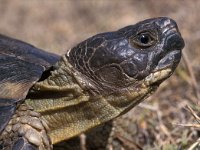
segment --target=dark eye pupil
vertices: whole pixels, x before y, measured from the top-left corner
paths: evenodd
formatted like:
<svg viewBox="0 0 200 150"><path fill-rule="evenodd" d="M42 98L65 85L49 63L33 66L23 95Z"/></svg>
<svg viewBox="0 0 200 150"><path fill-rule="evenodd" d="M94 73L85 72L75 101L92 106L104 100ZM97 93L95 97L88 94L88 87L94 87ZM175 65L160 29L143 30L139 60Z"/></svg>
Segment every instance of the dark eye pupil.
<svg viewBox="0 0 200 150"><path fill-rule="evenodd" d="M149 41L149 36L145 35L141 35L140 38L140 42L144 44L147 44Z"/></svg>

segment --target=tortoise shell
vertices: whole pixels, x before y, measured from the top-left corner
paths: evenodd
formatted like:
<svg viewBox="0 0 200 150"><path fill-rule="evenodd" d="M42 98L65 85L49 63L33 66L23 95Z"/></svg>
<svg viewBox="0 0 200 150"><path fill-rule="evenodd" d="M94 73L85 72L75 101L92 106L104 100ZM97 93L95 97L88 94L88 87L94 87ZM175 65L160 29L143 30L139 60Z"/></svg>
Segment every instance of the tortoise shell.
<svg viewBox="0 0 200 150"><path fill-rule="evenodd" d="M3 35L0 35L0 92L0 134L14 113L17 104L24 100L29 90L40 78L45 70L47 70L60 59L60 56L50 53L44 51L24 42L11 38L7 37Z"/></svg>

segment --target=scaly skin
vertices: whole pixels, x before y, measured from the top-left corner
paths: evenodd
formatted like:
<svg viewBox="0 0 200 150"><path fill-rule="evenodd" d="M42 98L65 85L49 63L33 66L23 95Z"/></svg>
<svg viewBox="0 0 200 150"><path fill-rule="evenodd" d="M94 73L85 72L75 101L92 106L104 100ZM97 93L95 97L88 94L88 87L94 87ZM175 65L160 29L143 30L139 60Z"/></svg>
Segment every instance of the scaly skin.
<svg viewBox="0 0 200 150"><path fill-rule="evenodd" d="M110 95L105 97L101 96L90 97L88 94L80 93L75 92L73 96L67 97L68 96L55 98L50 101L49 99L45 99L45 97L41 97L37 99L28 99L24 102L34 108L35 111L39 112L42 116L41 118L46 121L50 129L48 133L51 139L53 144L54 144L77 135L93 127L97 126L118 116L123 112L131 107L132 107L141 101L153 91L152 87L143 85L143 87L138 91L131 91L130 89L128 94L126 93L123 95ZM50 81L46 80L39 83L34 86L35 92L37 88L41 92L47 91L50 92L52 87L57 87L56 82L53 82L53 86ZM72 88L70 87L62 86L63 89ZM57 112L55 113L48 113L51 111L49 110ZM52 76L53 80L56 81L56 79ZM61 76L55 75L56 78ZM69 124L74 124L70 127ZM58 72L62 72L59 69ZM75 83L71 85L75 86ZM73 98L78 96L79 94L78 98Z"/></svg>
<svg viewBox="0 0 200 150"><path fill-rule="evenodd" d="M48 125L48 130L45 130L53 144L69 139L79 134L115 118L128 111L154 92L162 81L168 78L172 74L180 60L181 56L181 51L184 46L184 42L178 30L176 23L172 20L168 18L156 18L143 21L131 26L129 26L113 32L99 34L84 41L73 48L57 62L52 71L33 86L29 92L25 101L25 105L29 106L41 115L38 119ZM26 137L26 141L38 148L43 150L45 144L44 140L38 143L30 139L31 137L26 136L26 132L22 134L17 131L18 138L22 137ZM27 128L25 123L21 128ZM5 130L2 134L4 138ZM37 136L41 139L41 134ZM8 136L11 132L6 133ZM51 145L47 148L51 149ZM34 134L39 134L36 131ZM5 142L5 138L2 140Z"/></svg>

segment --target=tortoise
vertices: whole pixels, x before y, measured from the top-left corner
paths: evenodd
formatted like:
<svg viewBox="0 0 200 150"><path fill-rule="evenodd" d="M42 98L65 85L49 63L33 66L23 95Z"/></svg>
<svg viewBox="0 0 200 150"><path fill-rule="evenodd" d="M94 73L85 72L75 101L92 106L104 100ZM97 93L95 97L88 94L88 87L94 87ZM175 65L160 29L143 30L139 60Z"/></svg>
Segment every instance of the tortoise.
<svg viewBox="0 0 200 150"><path fill-rule="evenodd" d="M181 51L184 46L184 41L174 20L166 17L158 17L145 20L135 24L120 29L116 31L98 34L87 39L68 51L65 55L61 56L44 51L22 41L17 40L0 34L0 136L0 141L1 149L25 150L46 149L52 149L52 145L68 139L108 121L113 119L125 113L153 93L164 80L171 76L178 64L181 58Z"/></svg>

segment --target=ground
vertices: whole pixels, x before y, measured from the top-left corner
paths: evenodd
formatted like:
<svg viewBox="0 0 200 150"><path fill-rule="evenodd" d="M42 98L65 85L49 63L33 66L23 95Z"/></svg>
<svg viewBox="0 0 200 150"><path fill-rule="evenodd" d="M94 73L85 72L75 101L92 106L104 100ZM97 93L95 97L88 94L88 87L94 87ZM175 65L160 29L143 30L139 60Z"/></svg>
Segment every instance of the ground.
<svg viewBox="0 0 200 150"><path fill-rule="evenodd" d="M152 17L165 16L173 18L177 23L184 39L186 45L183 51L184 56L179 66L174 74L170 79L163 83L157 92L147 100L129 112L125 117L130 116L130 114L135 114L130 118L133 119L138 130L133 138L123 140L137 146L141 149L155 150L160 149L167 150L188 149L197 148L198 140L200 143L200 125L192 114L200 115L200 65L200 17L199 13L200 1L194 0L177 0L172 1L156 0L126 0L122 1L112 0L101 0L97 1L93 0L56 0L58 1L51 0L47 1L43 0L20 0L0 0L0 33L23 40L45 50L59 54L64 54L70 48L81 41L97 33L115 30L130 24L133 24L141 20ZM194 112L191 114L190 107Z"/></svg>

